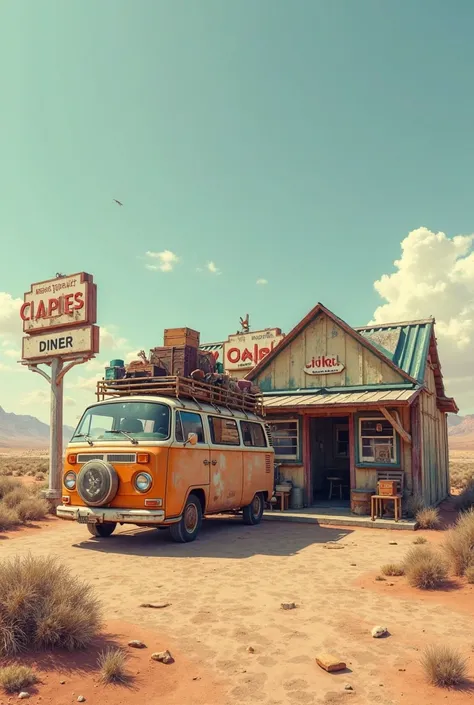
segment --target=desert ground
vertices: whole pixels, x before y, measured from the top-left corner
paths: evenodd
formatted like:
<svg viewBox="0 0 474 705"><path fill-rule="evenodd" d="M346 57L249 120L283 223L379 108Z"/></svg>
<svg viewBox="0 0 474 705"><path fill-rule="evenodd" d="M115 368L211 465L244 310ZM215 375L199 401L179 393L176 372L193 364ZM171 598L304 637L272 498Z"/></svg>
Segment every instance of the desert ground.
<svg viewBox="0 0 474 705"><path fill-rule="evenodd" d="M0 558L29 554L58 556L75 574L92 583L104 606L107 622L102 638L83 654L26 654L21 661L33 665L41 677L28 702L62 705L84 696L87 703L106 705L188 705L251 705L343 705L408 705L449 703L453 705L472 703L474 696L474 586L461 579L450 579L440 591L422 591L408 586L404 577L376 580L383 563L400 561L420 534L433 546L441 543L444 531L388 531L267 522L257 527L245 527L238 518L208 518L196 543L185 545L173 544L165 531L123 528L108 539L94 540L83 526L52 519L0 535ZM469 678L460 690L448 690L427 685L419 660L426 645L446 643L459 649L468 660ZM142 639L147 648L139 651L130 649L129 668L133 679L128 686L101 686L97 677L96 655L109 643L126 646L129 640ZM316 666L315 657L320 652L331 652L347 663L345 672L330 675ZM459 474L474 466L474 452L460 451L452 460ZM150 653L169 649L175 661L170 666L151 661ZM376 624L388 628L388 637L374 640L370 632ZM455 518L449 502L442 513L447 525ZM18 698L0 694L0 705L6 705ZM297 608L289 611L281 609L282 602L296 602ZM169 604L159 609L142 608L143 603ZM0 458L0 468L10 465L11 458Z"/></svg>

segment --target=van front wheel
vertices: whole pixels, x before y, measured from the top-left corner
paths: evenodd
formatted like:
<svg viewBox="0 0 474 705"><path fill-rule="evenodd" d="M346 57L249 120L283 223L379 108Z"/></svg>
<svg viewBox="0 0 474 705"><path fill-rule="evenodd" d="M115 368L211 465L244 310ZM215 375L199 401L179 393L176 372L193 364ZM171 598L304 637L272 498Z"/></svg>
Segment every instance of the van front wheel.
<svg viewBox="0 0 474 705"><path fill-rule="evenodd" d="M243 508L243 520L245 524L250 525L255 525L259 524L262 518L264 509L264 499L262 493L256 493L250 505Z"/></svg>
<svg viewBox="0 0 474 705"><path fill-rule="evenodd" d="M202 518L203 516L201 503L198 497L191 493L187 501L180 521L170 526L170 534L173 541L181 543L190 542L194 541L198 534L202 524Z"/></svg>

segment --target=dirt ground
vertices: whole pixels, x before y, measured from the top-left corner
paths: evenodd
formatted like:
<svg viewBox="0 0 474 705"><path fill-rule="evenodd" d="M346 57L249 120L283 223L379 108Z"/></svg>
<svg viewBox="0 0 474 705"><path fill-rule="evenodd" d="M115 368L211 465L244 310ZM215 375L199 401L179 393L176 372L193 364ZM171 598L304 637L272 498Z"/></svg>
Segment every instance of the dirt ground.
<svg viewBox="0 0 474 705"><path fill-rule="evenodd" d="M146 529L125 529L105 540L92 539L84 526L54 520L40 529L28 528L0 537L0 556L5 557L28 553L58 555L76 573L93 584L103 602L108 623L103 641L81 656L49 655L25 659L36 663L43 680L28 702L61 705L76 702L79 694L100 705L192 705L251 705L346 705L419 705L420 699L428 705L468 705L474 698L474 590L460 581L449 583L444 590L427 594L407 587L403 579L374 580L382 563L400 560L417 535L424 534L430 542L439 543L442 532L421 532L350 529L270 522L246 528L239 519L212 518L206 521L199 539L191 545L174 545L165 532ZM447 691L426 685L418 660L425 645L442 642L458 647L469 660L470 681L462 691ZM144 640L148 649L131 653L130 670L135 679L130 687L99 687L95 656L105 644L138 639ZM326 650L346 661L348 669L339 675L328 675L315 664L315 655ZM150 661L150 653L169 648L176 662L168 666ZM374 625L386 626L391 634L385 639L372 639L370 632ZM169 608L155 610L140 608L141 602L170 602ZM280 604L292 600L298 605L296 610L282 611ZM0 695L0 704L10 702L8 698Z"/></svg>

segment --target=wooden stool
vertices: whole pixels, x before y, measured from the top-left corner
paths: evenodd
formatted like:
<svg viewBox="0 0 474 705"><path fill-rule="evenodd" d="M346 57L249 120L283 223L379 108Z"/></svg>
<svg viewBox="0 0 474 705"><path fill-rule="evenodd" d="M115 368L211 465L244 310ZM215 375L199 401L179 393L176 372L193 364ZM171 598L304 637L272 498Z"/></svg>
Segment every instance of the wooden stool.
<svg viewBox="0 0 474 705"><path fill-rule="evenodd" d="M288 509L289 507L289 497L290 493L288 492L279 491L275 492L275 497L279 500L280 506L280 511L284 511Z"/></svg>
<svg viewBox="0 0 474 705"><path fill-rule="evenodd" d="M330 484L328 500L332 499L333 490L335 484L339 489L340 500L341 498L342 500L342 478L338 477L326 477Z"/></svg>
<svg viewBox="0 0 474 705"><path fill-rule="evenodd" d="M383 513L383 504L384 500L392 500L394 503L394 507L395 521L398 522L401 516L402 512L402 507L401 503L402 499L402 495L395 495L391 496L383 495L371 495L371 520L375 521L376 517L382 517Z"/></svg>

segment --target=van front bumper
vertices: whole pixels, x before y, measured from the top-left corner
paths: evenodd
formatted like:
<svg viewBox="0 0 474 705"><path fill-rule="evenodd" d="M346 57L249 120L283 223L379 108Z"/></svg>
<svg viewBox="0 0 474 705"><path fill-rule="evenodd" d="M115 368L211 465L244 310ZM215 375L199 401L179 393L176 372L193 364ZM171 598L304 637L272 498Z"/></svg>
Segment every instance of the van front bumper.
<svg viewBox="0 0 474 705"><path fill-rule="evenodd" d="M75 521L84 524L93 523L93 524L106 522L139 524L159 524L164 522L165 518L165 514L164 510L151 510L141 509L137 510L129 509L113 508L77 507L65 505L59 505L56 510L56 515L60 518Z"/></svg>

